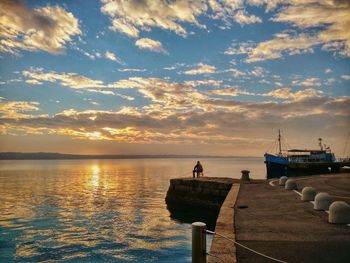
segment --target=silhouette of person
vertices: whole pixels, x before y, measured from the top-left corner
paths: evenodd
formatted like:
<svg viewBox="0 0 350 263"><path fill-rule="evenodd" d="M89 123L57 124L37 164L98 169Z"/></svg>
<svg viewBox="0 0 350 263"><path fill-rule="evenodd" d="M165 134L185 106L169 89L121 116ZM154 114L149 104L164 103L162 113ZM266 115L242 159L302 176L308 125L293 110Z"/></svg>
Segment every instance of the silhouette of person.
<svg viewBox="0 0 350 263"><path fill-rule="evenodd" d="M201 173L203 176L203 168L200 162L198 160L197 163L194 168L193 171L193 178L195 178L195 174L197 174L197 177L199 177Z"/></svg>

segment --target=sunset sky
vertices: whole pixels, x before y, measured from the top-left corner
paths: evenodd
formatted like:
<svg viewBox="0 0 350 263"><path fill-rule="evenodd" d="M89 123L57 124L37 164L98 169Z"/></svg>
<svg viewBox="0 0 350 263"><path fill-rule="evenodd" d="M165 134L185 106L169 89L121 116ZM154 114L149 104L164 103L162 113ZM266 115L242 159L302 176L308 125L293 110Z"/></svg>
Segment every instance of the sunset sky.
<svg viewBox="0 0 350 263"><path fill-rule="evenodd" d="M291 147L317 148L317 138L322 137L338 156L349 153L345 146L350 129L350 2L346 0L191 0L132 0L128 1L116 0L88 1L84 0L30 1L0 0L0 82L1 116L0 151L51 152L86 154L186 154L262 156L276 138L279 128Z"/></svg>

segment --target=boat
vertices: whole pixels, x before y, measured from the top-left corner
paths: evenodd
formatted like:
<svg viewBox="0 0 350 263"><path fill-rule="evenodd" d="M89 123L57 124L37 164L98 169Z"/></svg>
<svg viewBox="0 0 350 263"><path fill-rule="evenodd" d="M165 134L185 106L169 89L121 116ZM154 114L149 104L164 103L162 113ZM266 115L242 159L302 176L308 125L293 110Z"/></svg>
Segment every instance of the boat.
<svg viewBox="0 0 350 263"><path fill-rule="evenodd" d="M350 166L350 159L348 158L337 159L331 149L322 144L322 138L318 138L320 149L294 149L282 150L281 133L279 129L278 134L278 152L274 154L267 152L264 155L267 172L267 179L274 178L278 178L282 176L300 176L339 172L342 167Z"/></svg>

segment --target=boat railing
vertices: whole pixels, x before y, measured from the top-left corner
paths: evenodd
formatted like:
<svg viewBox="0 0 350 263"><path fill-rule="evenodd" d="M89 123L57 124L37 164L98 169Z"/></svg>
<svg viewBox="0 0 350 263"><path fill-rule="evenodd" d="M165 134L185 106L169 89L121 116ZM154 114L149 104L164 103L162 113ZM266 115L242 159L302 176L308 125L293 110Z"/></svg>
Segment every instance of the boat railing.
<svg viewBox="0 0 350 263"><path fill-rule="evenodd" d="M292 163L321 163L326 161L323 159L318 159L302 158L289 158L289 162Z"/></svg>

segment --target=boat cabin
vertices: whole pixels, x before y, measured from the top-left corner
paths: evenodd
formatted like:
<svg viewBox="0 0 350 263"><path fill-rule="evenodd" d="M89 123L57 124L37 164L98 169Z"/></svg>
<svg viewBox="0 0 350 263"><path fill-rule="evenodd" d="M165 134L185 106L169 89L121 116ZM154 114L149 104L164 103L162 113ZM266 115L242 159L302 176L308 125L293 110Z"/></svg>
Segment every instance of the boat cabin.
<svg viewBox="0 0 350 263"><path fill-rule="evenodd" d="M287 151L288 152L287 157L289 162L292 163L299 163L320 162L333 162L335 161L335 157L333 153L328 149L324 150L317 150L297 149L292 149Z"/></svg>

